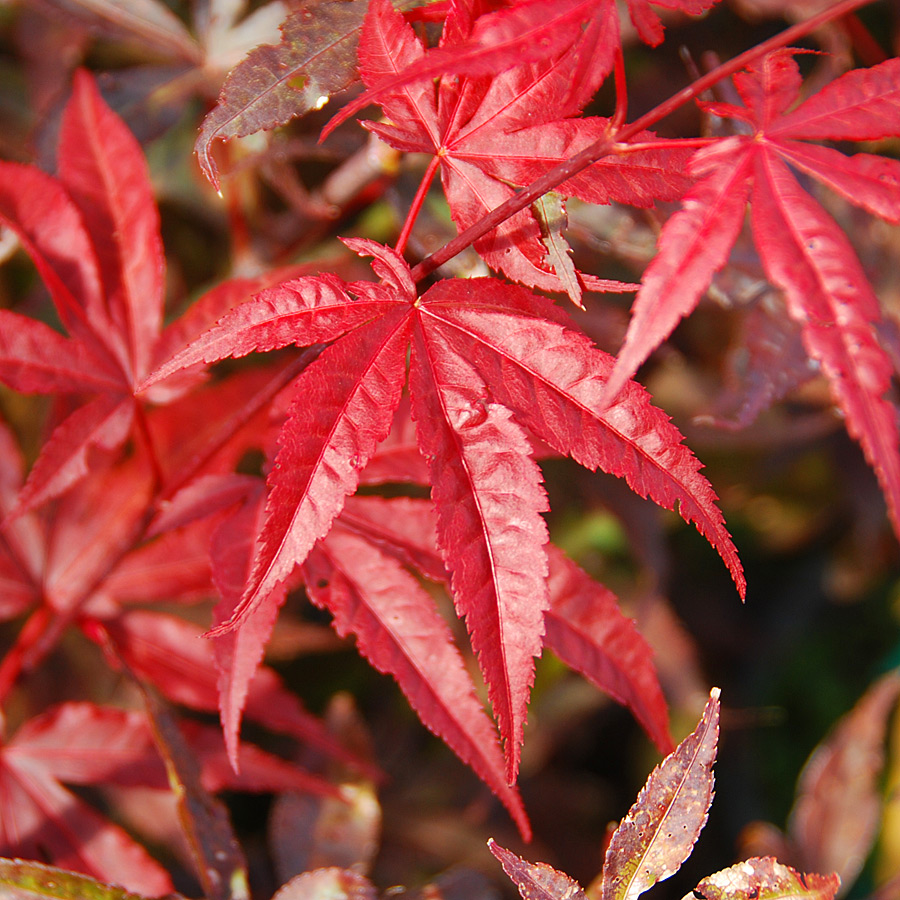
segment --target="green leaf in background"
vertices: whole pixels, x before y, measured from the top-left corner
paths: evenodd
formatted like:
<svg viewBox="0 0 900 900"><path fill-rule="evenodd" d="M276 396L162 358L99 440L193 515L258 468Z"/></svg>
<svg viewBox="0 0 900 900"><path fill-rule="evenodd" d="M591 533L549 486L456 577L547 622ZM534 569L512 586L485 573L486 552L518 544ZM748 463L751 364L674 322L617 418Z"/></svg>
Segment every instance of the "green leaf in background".
<svg viewBox="0 0 900 900"><path fill-rule="evenodd" d="M0 859L0 900L37 900L42 897L54 900L147 900L143 896L127 891L123 888L99 881L84 875L33 862L11 859ZM166 900L176 900L182 895L170 894Z"/></svg>

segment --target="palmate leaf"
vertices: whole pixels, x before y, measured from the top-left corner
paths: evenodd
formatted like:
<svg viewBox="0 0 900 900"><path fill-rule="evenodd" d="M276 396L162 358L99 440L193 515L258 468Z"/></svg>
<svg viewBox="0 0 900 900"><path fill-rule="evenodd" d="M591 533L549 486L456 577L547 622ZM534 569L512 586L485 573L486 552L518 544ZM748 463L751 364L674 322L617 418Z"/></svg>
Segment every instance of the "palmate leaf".
<svg viewBox="0 0 900 900"><path fill-rule="evenodd" d="M801 78L791 50L780 50L734 78L744 107L716 103L714 110L753 129L755 133L726 138L696 152L690 169L700 180L685 197L684 207L664 225L657 255L647 269L622 350L602 401L609 402L624 382L694 306L728 256L742 223L746 197L750 200L753 238L769 279L783 292L788 311L800 328L807 354L821 366L853 437L859 441L880 482L895 531L900 535L900 438L896 409L888 396L894 365L878 339L882 317L878 301L846 236L813 197L803 189L784 163L793 164L869 211L895 222L900 218L900 165L869 153L846 157L829 148L809 146L801 142L826 138L862 140L900 133L897 80L900 64L896 58L871 69L851 71L786 114L800 92Z"/></svg>
<svg viewBox="0 0 900 900"><path fill-rule="evenodd" d="M18 501L17 514L67 491L88 473L93 450L113 451L122 446L132 431L134 383L147 373L161 326L165 273L158 215L146 165L138 143L120 119L104 103L89 73L77 72L72 93L63 114L58 151L60 176L58 181L32 168L0 163L0 218L19 234L50 293L69 338L50 333L47 327L6 312L4 324L12 332L0 342L0 376L18 391L73 394L85 402L60 423L44 445Z"/></svg>
<svg viewBox="0 0 900 900"><path fill-rule="evenodd" d="M175 373L181 360L189 365L210 357L209 347L240 355L249 342L305 344L317 331L316 298L322 298L322 309L351 304L350 290L375 317L347 328L343 321L329 346L295 383L292 409L282 430L253 574L233 615L212 633L224 635L271 602L272 592L326 535L379 441L385 437L400 399L411 344L410 392L419 449L427 459L437 514L437 535L458 612L464 616L500 724L510 780L514 779L535 655L540 654L547 602L546 530L539 514L547 506L525 429L593 470L599 467L626 479L634 490L696 523L726 561L741 592L744 586L741 568L710 487L678 432L635 384L612 410L598 413L596 405L613 360L595 348L551 302L494 279L443 281L416 299L406 265L394 251L366 242L357 249L374 254L387 283L348 285L342 302L333 276L326 280L338 293L319 291L320 278L306 278L292 284L298 315L290 311L284 288L266 290L184 350L146 382ZM270 296L285 304L262 330L254 311L265 309Z"/></svg>
<svg viewBox="0 0 900 900"><path fill-rule="evenodd" d="M530 835L530 827L518 793L507 785L504 775L503 760L494 729L474 693L474 687L448 628L435 609L432 600L395 561L364 540L337 526L312 552L302 567L310 598L334 614L336 628L341 635L354 634L361 653L379 670L393 675L425 725L446 742L463 761L467 763L503 802L524 835Z"/></svg>
<svg viewBox="0 0 900 900"><path fill-rule="evenodd" d="M576 118L599 85L594 60L586 67L586 48L579 43L537 62L506 69L490 78L467 76L440 81L437 98L432 83L418 81L383 93L379 100L389 122L366 123L366 127L399 150L436 155L440 160L441 176L452 217L461 231L472 225L515 194L514 185L525 185L609 132L609 120ZM560 187L559 192L593 202L619 201L647 207L656 199L676 199L688 185L683 170L687 155L681 148L655 151L644 149L625 154L611 154ZM432 54L454 48L454 35L471 27L461 4L447 22L440 49L426 51L416 34L387 0L371 0L360 45L360 72L369 87L391 82L401 65L427 63ZM562 293L571 288L571 278L559 277L547 260L547 249L537 217L528 209L522 210L475 243L475 248L490 266L525 285ZM637 138L643 146L654 141L654 135L645 132Z"/></svg>
<svg viewBox="0 0 900 900"><path fill-rule="evenodd" d="M64 787L60 781L82 784L113 782L119 777L158 766L143 716L118 710L105 709L89 704L64 704L25 724L0 751L0 852L46 859L48 854L55 863L154 897L172 891L170 876L135 841Z"/></svg>

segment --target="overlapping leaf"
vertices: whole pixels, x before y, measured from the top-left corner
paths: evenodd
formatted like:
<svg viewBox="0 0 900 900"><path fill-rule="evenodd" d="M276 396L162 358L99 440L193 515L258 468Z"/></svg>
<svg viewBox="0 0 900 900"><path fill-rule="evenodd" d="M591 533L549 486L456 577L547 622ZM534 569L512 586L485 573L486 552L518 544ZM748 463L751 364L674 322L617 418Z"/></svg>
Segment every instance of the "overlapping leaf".
<svg viewBox="0 0 900 900"><path fill-rule="evenodd" d="M281 42L276 45L264 45L256 48L228 75L216 106L204 119L196 144L201 169L218 189L217 169L210 152L212 144L218 139L242 136L283 124L292 118L322 106L332 94L349 85L356 78L356 53L362 21L366 6L364 1L348 3L341 0L309 0L289 13L281 26Z"/></svg>
<svg viewBox="0 0 900 900"><path fill-rule="evenodd" d="M383 93L379 99L389 123L368 123L369 129L398 149L435 155L440 159L444 190L460 231L473 224L514 194L513 185L525 185L609 132L608 119L574 119L599 85L606 70L585 59L586 47L579 41L541 61L510 68L488 79L474 76L442 80L437 95L430 81L418 81ZM658 199L677 199L688 185L682 170L687 157L682 150L645 150L605 157L558 188L561 193L601 204L616 201L646 207ZM467 33L472 26L461 4L446 23L442 48L428 52L388 0L375 0L370 5L360 45L360 70L366 84L373 87L397 78L401 69L427 63L431 53L454 50L453 35ZM474 245L489 265L525 285L566 292L565 273L558 273L549 263L538 220L530 210L522 210ZM593 55L605 52L611 65L612 49L602 42L589 44ZM590 276L580 276L582 287L593 285ZM654 140L649 133L637 137L643 144Z"/></svg>
<svg viewBox="0 0 900 900"><path fill-rule="evenodd" d="M199 361L245 353L249 346L334 341L297 380L291 413L279 439L280 449L270 474L267 514L251 579L229 625L238 626L269 600L271 593L326 535L377 444L387 433L405 376L407 348L412 347L410 387L419 448L428 461L433 494L438 510L438 539L450 577L456 609L465 618L506 744L509 777L515 774L535 655L540 653L547 604L545 530L539 514L546 502L523 425L551 446L593 469L600 467L626 479L634 490L694 522L722 555L742 591L744 577L712 492L678 433L635 384L609 412L597 413L597 401L613 361L588 343L552 304L522 289L489 279L440 282L417 299L404 262L392 252L366 241L357 248L374 255L387 284L356 283L342 288L335 278L305 278L266 292L223 318L218 325L156 372L160 379Z"/></svg>
<svg viewBox="0 0 900 900"><path fill-rule="evenodd" d="M0 815L0 852L45 859L47 854L57 864L155 897L173 890L169 875L134 840L65 788L60 782L78 784L115 783L118 778L128 779L152 766L159 767L143 716L104 709L88 704L67 704L25 724L0 751L0 777L2 804Z"/></svg>
<svg viewBox="0 0 900 900"><path fill-rule="evenodd" d="M900 162L864 153L849 158L833 149L808 145L808 140L869 140L900 132L898 76L900 63L896 58L869 69L851 71L788 113L800 94L801 78L791 50L773 53L734 79L744 105L714 104L713 111L749 126L753 133L719 140L695 153L689 169L700 180L684 197L683 208L669 219L660 236L658 253L646 270L626 339L607 389L606 400L611 399L655 347L671 332L680 318L692 311L716 271L724 265L741 227L749 198L753 238L768 279L783 292L789 315L798 323L807 355L819 364L845 417L849 433L857 439L879 479L895 530L900 534L900 438L896 409L890 394L893 365L877 336L882 317L878 302L850 242L831 217L801 185L786 164L796 167L840 193L848 200L891 222L900 221Z"/></svg>
<svg viewBox="0 0 900 900"><path fill-rule="evenodd" d="M374 102L383 103L385 93L443 75L474 77L488 75L492 77L527 63L542 63L574 48L580 61L571 83L572 90L586 91L590 98L610 72L614 55L620 48L618 9L610 0L520 0L503 8L486 14L460 28L459 13L466 9L463 3L456 4L445 26L448 33L442 46L426 58L406 63L380 85L369 84L367 92L346 105L329 125L329 129ZM663 40L663 27L647 0L628 0L629 14L643 41L655 46ZM697 15L710 8L716 0L666 0L656 5Z"/></svg>

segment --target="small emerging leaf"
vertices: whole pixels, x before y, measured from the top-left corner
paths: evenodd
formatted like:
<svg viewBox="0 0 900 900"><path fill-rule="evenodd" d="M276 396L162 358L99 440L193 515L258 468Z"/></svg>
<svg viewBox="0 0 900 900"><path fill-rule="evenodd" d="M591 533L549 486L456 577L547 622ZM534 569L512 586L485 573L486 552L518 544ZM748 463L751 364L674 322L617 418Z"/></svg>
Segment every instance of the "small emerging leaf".
<svg viewBox="0 0 900 900"><path fill-rule="evenodd" d="M840 878L835 874L825 876L814 874L804 874L777 862L773 857L751 859L715 873L702 880L694 891L686 896L685 900L694 900L699 897L703 900L832 900L840 884Z"/></svg>
<svg viewBox="0 0 900 900"><path fill-rule="evenodd" d="M697 728L653 771L628 814L616 830L607 849L602 877L601 900L633 900L656 883L673 875L689 855L705 823L712 799L714 778L712 768L717 748L719 707L719 688L714 688Z"/></svg>
<svg viewBox="0 0 900 900"><path fill-rule="evenodd" d="M506 873L517 885L523 900L584 900L585 895L581 887L573 878L545 863L530 863L498 845L491 839L488 843L489 848L494 856L500 861Z"/></svg>

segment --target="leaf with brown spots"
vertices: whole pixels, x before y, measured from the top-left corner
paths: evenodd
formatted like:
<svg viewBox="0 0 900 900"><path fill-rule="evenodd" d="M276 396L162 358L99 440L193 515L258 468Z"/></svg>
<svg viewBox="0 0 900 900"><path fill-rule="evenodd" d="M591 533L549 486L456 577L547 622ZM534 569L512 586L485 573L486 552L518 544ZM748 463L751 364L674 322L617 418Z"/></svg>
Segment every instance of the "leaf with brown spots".
<svg viewBox="0 0 900 900"><path fill-rule="evenodd" d="M651 774L633 806L614 833L607 849L602 877L601 900L633 900L656 883L673 875L689 855L705 823L713 795L714 776L712 770L717 746L719 711L719 689L714 687L698 726Z"/></svg>
<svg viewBox="0 0 900 900"><path fill-rule="evenodd" d="M356 77L356 54L360 31L367 5L364 1L350 3L339 0L310 0L289 14L281 27L282 37L281 44L257 46L226 78L217 106L204 119L195 148L203 172L218 190L218 170L209 150L216 140L244 136L264 129L269 130L311 110L319 108L335 93L349 86Z"/></svg>
<svg viewBox="0 0 900 900"><path fill-rule="evenodd" d="M585 895L580 885L573 878L545 863L530 863L508 850L499 846L491 839L488 843L489 848L494 856L500 861L506 873L517 885L523 900L585 900Z"/></svg>
<svg viewBox="0 0 900 900"><path fill-rule="evenodd" d="M780 863L771 857L753 858L720 871L703 879L694 891L686 896L684 900L699 898L703 900L832 900L840 885L840 878L836 873L826 876L815 874L804 874Z"/></svg>

